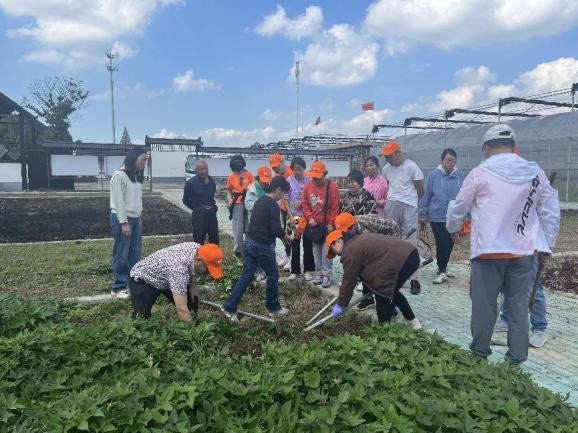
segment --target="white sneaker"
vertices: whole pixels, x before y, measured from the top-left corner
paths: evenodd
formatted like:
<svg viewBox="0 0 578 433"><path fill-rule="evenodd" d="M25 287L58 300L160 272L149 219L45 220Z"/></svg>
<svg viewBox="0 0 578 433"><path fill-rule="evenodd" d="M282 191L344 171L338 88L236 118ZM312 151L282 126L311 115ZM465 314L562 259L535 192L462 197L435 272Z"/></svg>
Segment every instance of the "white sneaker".
<svg viewBox="0 0 578 433"><path fill-rule="evenodd" d="M283 267L288 263L290 263L290 257L286 256L282 257L277 259L277 263L278 267Z"/></svg>
<svg viewBox="0 0 578 433"><path fill-rule="evenodd" d="M288 271L292 270L291 269L291 263L290 258L284 266L283 265L283 270Z"/></svg>
<svg viewBox="0 0 578 433"><path fill-rule="evenodd" d="M111 298L116 299L126 299L130 298L130 295L127 289L122 289L124 290L117 291L111 290Z"/></svg>
<svg viewBox="0 0 578 433"><path fill-rule="evenodd" d="M363 283L359 282L360 283L356 283L358 284L356 285L354 290L358 292L363 292Z"/></svg>
<svg viewBox="0 0 578 433"><path fill-rule="evenodd" d="M295 274L291 273L289 277L289 280L293 281L301 278L303 276L300 274Z"/></svg>
<svg viewBox="0 0 578 433"><path fill-rule="evenodd" d="M544 345L547 341L547 335L545 331L534 330L530 336L529 338L529 342L530 346L537 348L540 348L544 346Z"/></svg>
<svg viewBox="0 0 578 433"><path fill-rule="evenodd" d="M415 319L406 322L413 328L411 329L417 330L422 329L422 326L420 322L417 318L413 318Z"/></svg>
<svg viewBox="0 0 578 433"><path fill-rule="evenodd" d="M494 328L494 332L507 332L508 330L508 323L504 321L504 320L500 318L497 322Z"/></svg>
<svg viewBox="0 0 578 433"><path fill-rule="evenodd" d="M310 281L313 280L314 276L314 272L308 271L304 273L304 277L306 281Z"/></svg>
<svg viewBox="0 0 578 433"><path fill-rule="evenodd" d="M255 281L258 282L262 281L266 279L266 274L261 272L255 274Z"/></svg>
<svg viewBox="0 0 578 433"><path fill-rule="evenodd" d="M272 315L287 315L289 312L290 311L286 308L282 306L281 305L280 309L279 309L275 311L269 311L269 314Z"/></svg>
<svg viewBox="0 0 578 433"><path fill-rule="evenodd" d="M441 284L447 282L448 278L448 277L446 273L441 273L437 275L437 276L433 281L434 284Z"/></svg>
<svg viewBox="0 0 578 433"><path fill-rule="evenodd" d="M449 278L455 278L455 274L452 273L448 270L446 270L446 276Z"/></svg>

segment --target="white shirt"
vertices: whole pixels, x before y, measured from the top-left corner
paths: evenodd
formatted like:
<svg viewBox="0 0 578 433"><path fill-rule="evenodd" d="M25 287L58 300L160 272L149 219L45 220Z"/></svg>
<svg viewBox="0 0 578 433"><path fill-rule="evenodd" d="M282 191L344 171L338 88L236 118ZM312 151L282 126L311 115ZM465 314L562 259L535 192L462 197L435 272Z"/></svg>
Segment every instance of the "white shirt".
<svg viewBox="0 0 578 433"><path fill-rule="evenodd" d="M413 181L424 180L424 175L418 166L412 161L407 159L399 166L394 166L388 163L383 168L383 175L389 183L388 201L396 201L404 203L410 206L417 207L418 203L418 194Z"/></svg>

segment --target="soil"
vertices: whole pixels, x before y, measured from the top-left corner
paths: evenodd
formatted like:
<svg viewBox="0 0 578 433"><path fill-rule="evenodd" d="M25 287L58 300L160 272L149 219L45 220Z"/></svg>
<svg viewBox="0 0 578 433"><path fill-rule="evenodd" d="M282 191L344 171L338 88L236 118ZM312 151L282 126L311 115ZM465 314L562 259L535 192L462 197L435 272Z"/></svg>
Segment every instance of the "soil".
<svg viewBox="0 0 578 433"><path fill-rule="evenodd" d="M567 257L554 257L546 267L543 272L542 280L545 288L552 290L561 291L577 294L578 296L578 256L569 256Z"/></svg>
<svg viewBox="0 0 578 433"><path fill-rule="evenodd" d="M110 209L108 193L102 195L80 196L73 197L45 196L18 198L0 198L0 243L51 241L82 239L111 238L109 222ZM186 234L191 232L191 223L189 214L158 195L145 195L143 197L143 212L142 219L144 235L161 235Z"/></svg>

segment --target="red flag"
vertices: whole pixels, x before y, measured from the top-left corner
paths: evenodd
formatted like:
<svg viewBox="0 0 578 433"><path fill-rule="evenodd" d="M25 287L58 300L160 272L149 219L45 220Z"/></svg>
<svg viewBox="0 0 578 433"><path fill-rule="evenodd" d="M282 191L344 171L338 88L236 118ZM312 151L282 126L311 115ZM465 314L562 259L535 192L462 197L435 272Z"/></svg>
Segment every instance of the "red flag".
<svg viewBox="0 0 578 433"><path fill-rule="evenodd" d="M319 125L321 121L321 119L319 115L316 119L314 124L317 125Z"/></svg>
<svg viewBox="0 0 578 433"><path fill-rule="evenodd" d="M363 111L373 111L374 109L374 103L373 101L372 102L362 103L361 105L361 109L362 107Z"/></svg>

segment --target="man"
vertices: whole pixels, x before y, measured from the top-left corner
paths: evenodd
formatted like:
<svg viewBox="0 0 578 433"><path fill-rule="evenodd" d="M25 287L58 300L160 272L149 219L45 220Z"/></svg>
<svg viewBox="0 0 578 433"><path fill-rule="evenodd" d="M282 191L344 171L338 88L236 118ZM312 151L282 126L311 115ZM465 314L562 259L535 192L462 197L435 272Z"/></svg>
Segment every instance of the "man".
<svg viewBox="0 0 578 433"><path fill-rule="evenodd" d="M327 251L327 257L332 258L336 255L340 255L343 266L343 279L340 286L338 298L332 312L334 319L342 314L351 299L355 285L359 279L376 293L376 309L379 323L389 322L393 316L395 307L399 308L407 322L415 329L421 329L421 324L415 316L406 298L399 290L418 268L420 263L420 258L416 248L408 242L393 237L370 233L366 234L354 235L336 229L326 237Z"/></svg>
<svg viewBox="0 0 578 433"><path fill-rule="evenodd" d="M245 239L243 255L243 273L233 288L231 294L221 307L224 314L233 322L238 322L237 308L244 294L254 277L255 272L258 266L267 274L266 291L266 307L270 314L287 314L288 310L279 304L278 293L278 286L279 272L276 265L274 250L271 248L277 238L281 239L285 244L291 242L291 238L286 235L281 225L280 218L280 209L277 203L289 190L290 186L286 179L280 176L273 178L264 196L258 199L253 208L251 218Z"/></svg>
<svg viewBox="0 0 578 433"><path fill-rule="evenodd" d="M217 214L217 207L215 201L216 183L209 173L208 164L203 160L197 160L195 167L196 175L186 182L182 201L188 208L192 210L192 219L193 241L199 244L204 244L207 234L209 243L219 244L219 240Z"/></svg>
<svg viewBox="0 0 578 433"><path fill-rule="evenodd" d="M223 278L222 262L224 255L222 250L218 245L209 243L204 245L192 242L187 242L167 247L157 251L136 264L130 274L129 286L134 318L138 315L150 318L151 314L151 309L159 295L164 295L175 305L177 315L182 321L192 322L191 308L200 298L196 286L196 276L208 274L215 279Z"/></svg>
<svg viewBox="0 0 578 433"><path fill-rule="evenodd" d="M275 174L275 176L283 176L287 179L294 174L291 168L285 164L284 157L280 154L276 153L269 156L269 161L271 169ZM291 246L285 246L285 256L277 260L278 266L286 270L290 270L291 254ZM283 227L286 228L289 212L286 198L283 198L280 203L281 211L281 218Z"/></svg>
<svg viewBox="0 0 578 433"><path fill-rule="evenodd" d="M232 172L228 177L226 184L227 206L229 210L229 219L232 220L232 226L234 242L233 253L239 260L242 256L243 237L248 223L246 217L246 210L244 204L245 196L248 188L254 181L254 177L249 171L245 169L246 165L245 159L240 155L234 155L231 159L229 164Z"/></svg>
<svg viewBox="0 0 578 433"><path fill-rule="evenodd" d="M417 165L402 154L400 145L394 141L387 142L382 151L387 163L383 168L383 176L389 183L388 198L384 210L384 217L393 220L400 226L402 239L406 239L407 235L413 230L417 230L418 224L418 200L424 193L424 175ZM420 282L413 277L410 282L411 292L416 294L420 292ZM407 240L414 245L417 245L417 234L413 233Z"/></svg>
<svg viewBox="0 0 578 433"><path fill-rule="evenodd" d="M335 218L339 212L340 202L339 190L337 184L328 179L326 167L323 161L319 160L313 162L309 174L312 180L306 183L303 190L303 199L302 203L303 213L308 222L308 226L304 234L305 239L312 235L315 230L320 230L323 234L315 239L309 239L312 241L316 275L312 282L325 288L331 287L332 270L333 265L332 261L326 257L326 249L325 238L326 234L332 231L334 227Z"/></svg>
<svg viewBox="0 0 578 433"><path fill-rule="evenodd" d="M474 356L486 359L491 354L490 341L496 319L498 293L502 290L509 308L508 350L504 358L512 364L520 364L528 358L528 294L529 278L535 250L543 249L537 258L544 263L555 243L559 228L560 214L557 192L552 188L542 169L534 162L528 161L512 153L515 143L515 133L508 125L499 124L489 128L484 137L483 150L487 159L471 171L466 178L455 200L449 203L447 217L447 230L459 239L464 217L472 212L470 297L472 301L471 327L472 341L470 348ZM537 234L540 229L544 232L547 248L541 248L536 244Z"/></svg>

